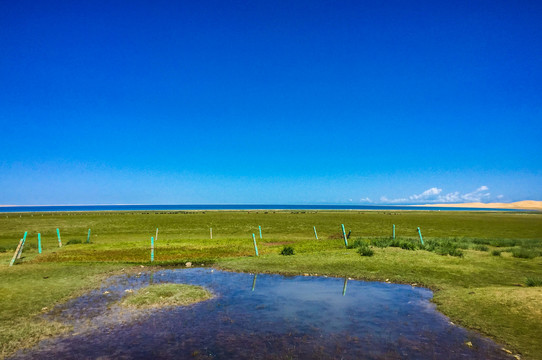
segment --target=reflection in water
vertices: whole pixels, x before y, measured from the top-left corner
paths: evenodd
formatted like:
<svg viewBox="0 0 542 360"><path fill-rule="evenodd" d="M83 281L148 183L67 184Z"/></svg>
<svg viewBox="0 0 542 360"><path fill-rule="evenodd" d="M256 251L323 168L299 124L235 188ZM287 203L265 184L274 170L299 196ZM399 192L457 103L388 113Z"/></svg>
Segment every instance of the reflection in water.
<svg viewBox="0 0 542 360"><path fill-rule="evenodd" d="M258 274L254 274L252 285L252 291L256 290L255 289L255 288L257 277Z"/></svg>
<svg viewBox="0 0 542 360"><path fill-rule="evenodd" d="M188 269L165 270L133 276L128 275L113 277L101 288L54 309L47 317L75 326L73 335L41 342L37 348L17 353L15 358L25 359L42 358L94 358L165 359L170 358L193 359L280 359L285 358L399 359L403 358L426 359L510 359L496 344L476 334L451 324L448 319L438 312L430 301L432 293L427 289L395 284L355 281L349 283L349 297L345 296L348 279L316 277L284 277L277 275L259 274L258 292L254 292L257 275L194 268ZM186 283L204 286L216 295L213 299L187 307L177 307L139 313L128 312L116 304L126 294L125 289L137 289L152 283ZM342 295L336 290L343 282ZM472 343L472 347L466 346L466 342Z"/></svg>

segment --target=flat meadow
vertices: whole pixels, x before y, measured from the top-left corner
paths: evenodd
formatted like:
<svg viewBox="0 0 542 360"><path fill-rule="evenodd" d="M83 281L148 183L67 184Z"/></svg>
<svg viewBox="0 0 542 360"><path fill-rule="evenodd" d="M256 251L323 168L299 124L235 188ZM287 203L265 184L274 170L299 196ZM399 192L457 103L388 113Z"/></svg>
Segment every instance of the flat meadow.
<svg viewBox="0 0 542 360"><path fill-rule="evenodd" d="M322 275L410 284L432 288L436 307L455 323L480 332L526 358L542 358L542 286L542 212L439 211L404 211L238 210L234 211L153 211L0 213L0 341L3 358L42 339L70 330L62 324L47 322L38 316L58 304L98 286L105 278L117 273L141 271L141 267L168 266L184 267L188 261L197 266L210 266L235 271L292 275ZM26 230L27 237L22 257L9 267L14 251ZM159 228L154 247L154 261L150 262L151 238ZM346 248L342 233L341 223L351 233ZM41 234L43 253L38 254L37 233ZM256 237L259 256L255 256L252 234ZM294 251L292 256L280 255L285 247ZM59 228L63 247L59 247L56 230ZM416 230L419 226L423 237L423 246ZM396 239L391 238L394 224ZM87 244L88 229L92 232ZM260 239L258 225L263 231Z"/></svg>

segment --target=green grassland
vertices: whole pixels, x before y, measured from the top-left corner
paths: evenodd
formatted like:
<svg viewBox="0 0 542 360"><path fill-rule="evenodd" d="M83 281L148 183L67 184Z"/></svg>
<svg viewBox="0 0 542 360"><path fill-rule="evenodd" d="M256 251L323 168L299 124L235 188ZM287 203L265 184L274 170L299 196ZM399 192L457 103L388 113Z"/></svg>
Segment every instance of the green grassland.
<svg viewBox="0 0 542 360"><path fill-rule="evenodd" d="M96 212L0 214L0 341L4 357L18 348L32 345L41 339L67 330L62 325L46 323L36 316L54 305L98 285L103 278L118 271L128 271L135 266L150 265L150 239L159 227L153 266L195 264L213 265L228 270L290 274L315 274L415 284L436 290L434 300L440 310L455 322L485 334L528 358L542 358L542 297L542 286L526 286L542 279L542 214L533 212L380 211L196 211ZM373 257L360 256L355 249L345 249L340 224L353 231L349 243L366 244L374 250ZM22 258L12 267L7 266L24 231L29 231ZM401 244L408 243L412 251L388 244L392 233L392 224L396 224L396 234ZM453 249L457 256L439 255L439 244ZM296 252L292 257L279 255L284 246L292 246ZM260 257L254 257L252 233L256 234ZM41 233L43 254L37 252L37 232ZM416 229L421 228L426 247L421 246ZM58 247L56 228L60 229L63 247ZM259 240L258 225L262 225L263 239ZM313 225L317 228L319 241L314 238ZM86 243L89 227L91 231L90 245ZM213 240L209 235L209 227L213 227Z"/></svg>
<svg viewBox="0 0 542 360"><path fill-rule="evenodd" d="M207 300L213 297L212 293L200 286L181 284L155 284L139 289L134 293L127 296L121 303L123 306L141 309L152 308L159 308L177 306L185 306Z"/></svg>

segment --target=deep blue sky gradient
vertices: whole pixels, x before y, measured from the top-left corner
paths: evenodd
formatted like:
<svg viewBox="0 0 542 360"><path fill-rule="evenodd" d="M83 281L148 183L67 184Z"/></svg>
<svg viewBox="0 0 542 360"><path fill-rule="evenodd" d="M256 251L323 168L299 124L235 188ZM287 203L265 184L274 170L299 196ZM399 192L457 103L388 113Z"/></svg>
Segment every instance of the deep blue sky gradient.
<svg viewBox="0 0 542 360"><path fill-rule="evenodd" d="M0 1L0 204L163 203L346 203L385 202L422 203L440 200L434 197L410 198L430 188L441 188L441 194L458 192L460 197L485 185L483 201L542 200L542 2L538 1L216 1Z"/></svg>

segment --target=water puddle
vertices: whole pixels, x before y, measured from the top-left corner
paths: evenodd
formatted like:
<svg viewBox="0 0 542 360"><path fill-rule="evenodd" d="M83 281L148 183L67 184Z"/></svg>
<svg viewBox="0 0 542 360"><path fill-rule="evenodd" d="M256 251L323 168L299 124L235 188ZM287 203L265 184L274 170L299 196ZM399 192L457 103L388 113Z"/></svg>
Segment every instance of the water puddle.
<svg viewBox="0 0 542 360"><path fill-rule="evenodd" d="M56 308L45 317L73 325L73 334L41 342L37 347L15 354L14 359L47 358L153 359L168 358L203 359L281 359L285 358L316 359L511 359L494 342L454 325L431 304L432 292L427 289L403 285L320 277L288 277L264 274L256 275L195 268L165 270L112 277L101 288ZM213 299L190 306L146 311L125 310L116 304L129 290L163 282L194 284L204 286L216 295Z"/></svg>

